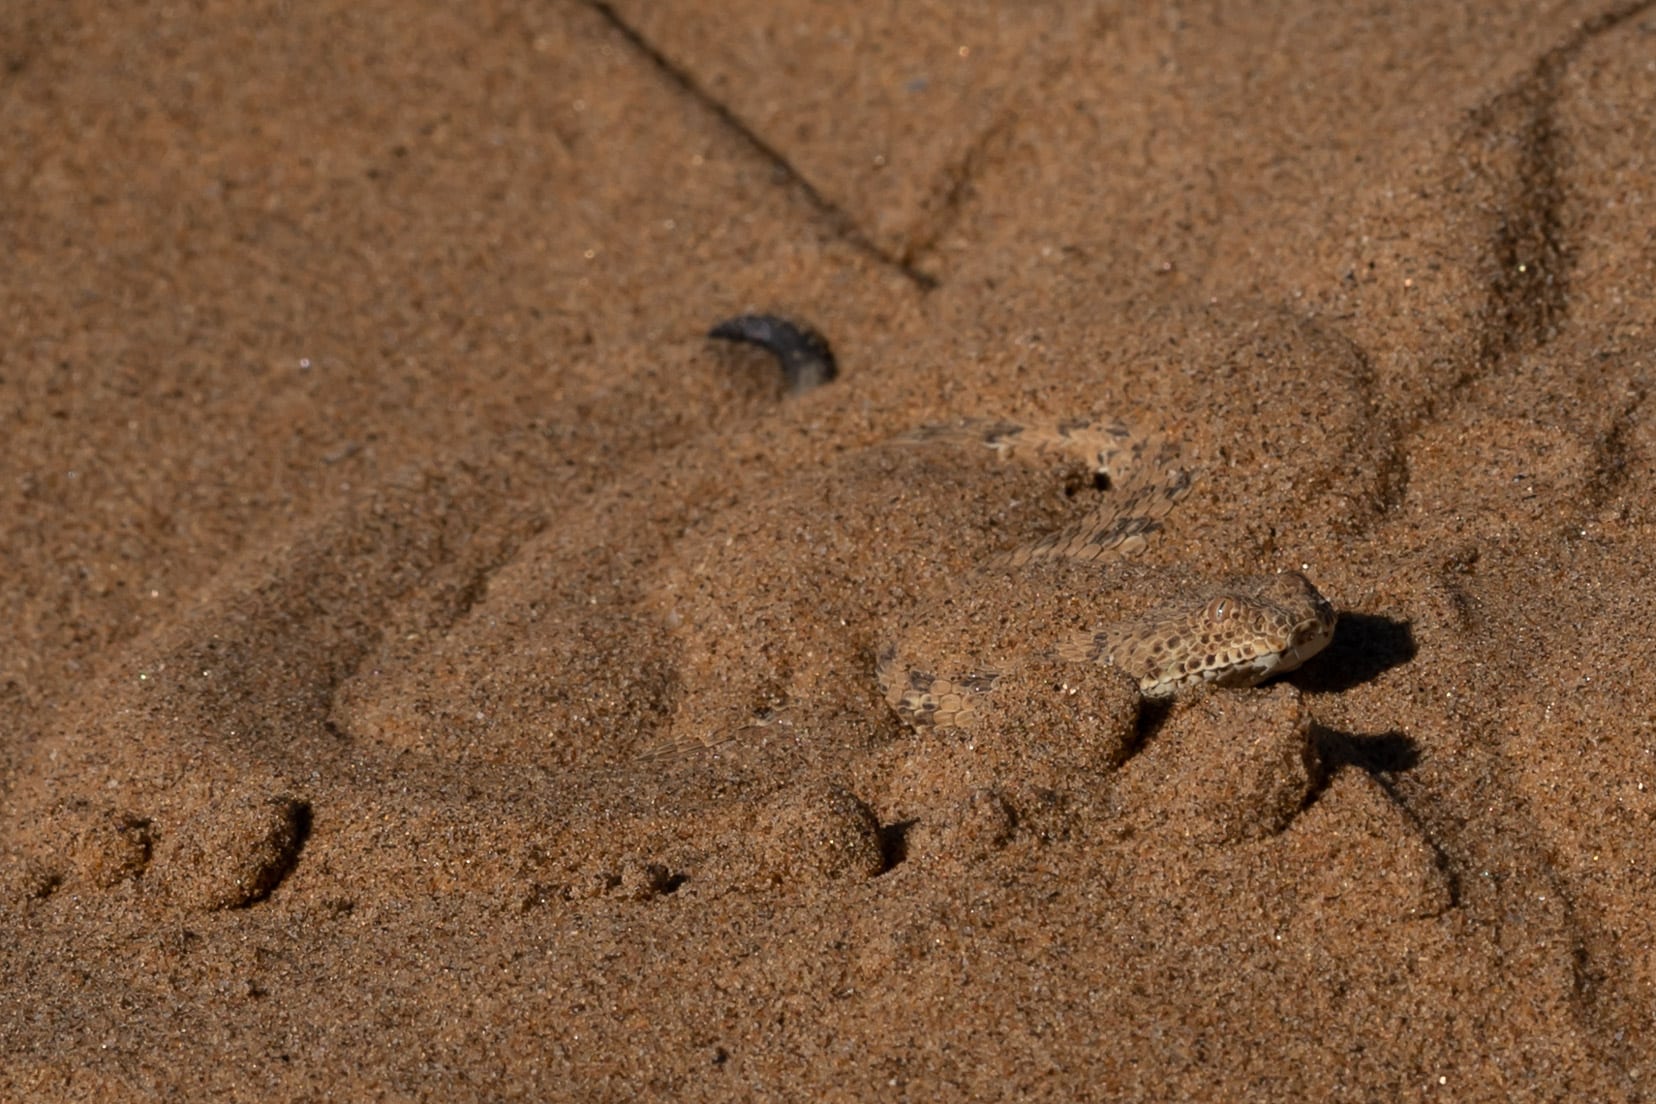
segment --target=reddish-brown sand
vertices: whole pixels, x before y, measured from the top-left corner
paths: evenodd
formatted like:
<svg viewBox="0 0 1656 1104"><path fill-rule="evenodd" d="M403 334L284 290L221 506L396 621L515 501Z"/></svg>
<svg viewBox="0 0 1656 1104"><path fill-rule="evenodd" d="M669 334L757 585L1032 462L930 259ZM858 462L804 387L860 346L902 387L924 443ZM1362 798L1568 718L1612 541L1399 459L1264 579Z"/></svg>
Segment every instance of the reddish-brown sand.
<svg viewBox="0 0 1656 1104"><path fill-rule="evenodd" d="M221 2L133 5L7 0L0 27L0 1100L822 1099L1637 1100L1656 1090L1656 616L1651 485L1656 463L1656 3L1020 4ZM1335 644L1285 683L1146 710L1109 670L1030 664L975 736L909 733L886 708L872 673L882 643L939 610L1037 654L1051 625L1107 619L1142 589L1287 567L1306 571L1342 612ZM1120 415L1181 441L1196 487L1132 566L1013 594L980 564L1099 505L1085 473L889 441L913 425L975 415L1026 421ZM710 323L756 307L808 318L832 339L843 373L830 387L785 397L763 352L706 341Z"/></svg>

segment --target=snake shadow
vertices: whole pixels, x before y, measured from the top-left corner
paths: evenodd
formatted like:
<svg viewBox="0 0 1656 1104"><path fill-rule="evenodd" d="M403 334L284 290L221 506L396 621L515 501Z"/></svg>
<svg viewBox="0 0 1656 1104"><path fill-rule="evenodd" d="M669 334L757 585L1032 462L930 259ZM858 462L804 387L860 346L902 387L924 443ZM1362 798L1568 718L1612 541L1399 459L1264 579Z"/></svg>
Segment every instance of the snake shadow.
<svg viewBox="0 0 1656 1104"><path fill-rule="evenodd" d="M1385 776L1409 771L1418 764L1420 757L1419 747L1409 735L1397 730L1369 734L1349 732L1313 725L1311 737L1317 756L1324 769L1324 783L1341 766L1355 767L1383 782Z"/></svg>
<svg viewBox="0 0 1656 1104"><path fill-rule="evenodd" d="M1336 693L1367 683L1386 671L1410 662L1419 651L1409 622L1379 615L1341 612L1335 636L1326 650L1289 679L1306 693ZM1413 740L1401 731L1361 734L1334 730L1314 725L1313 738L1318 755L1330 774L1339 766L1352 766L1378 778L1412 769L1419 762L1419 749Z"/></svg>
<svg viewBox="0 0 1656 1104"><path fill-rule="evenodd" d="M1309 664L1287 679L1306 693L1337 693L1373 680L1386 671L1410 662L1419 651L1409 622L1378 615L1341 612L1335 636L1326 649ZM1412 738L1397 730L1368 735L1342 732L1316 726L1314 734L1318 755L1328 768L1347 764L1377 776L1410 770L1418 763L1419 751Z"/></svg>
<svg viewBox="0 0 1656 1104"><path fill-rule="evenodd" d="M1307 693L1334 693L1348 690L1377 678L1381 673L1409 662L1419 651L1409 622L1378 615L1341 612L1334 638L1324 651L1299 671L1288 676L1288 680Z"/></svg>

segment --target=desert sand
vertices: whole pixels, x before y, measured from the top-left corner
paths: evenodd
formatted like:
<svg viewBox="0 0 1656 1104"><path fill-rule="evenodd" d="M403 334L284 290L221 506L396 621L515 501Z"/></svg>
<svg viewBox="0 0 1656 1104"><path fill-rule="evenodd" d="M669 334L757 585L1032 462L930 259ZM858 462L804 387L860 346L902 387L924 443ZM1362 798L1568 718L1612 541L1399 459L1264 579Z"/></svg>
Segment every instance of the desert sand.
<svg viewBox="0 0 1656 1104"><path fill-rule="evenodd" d="M0 319L0 1100L1644 1100L1656 1082L1656 664L1652 484L1656 474L1656 4L1023 4L387 3L102 5L19 0L0 5ZM1333 645L1285 679L1147 706L1117 671L1044 659L1051 632L1112 620L1205 580L1303 570L1340 611ZM1009 461L969 445L904 443L918 425L1121 418L1176 445L1192 489L1130 560L1009 577L987 565L1121 493L1074 463ZM975 731L910 731L881 696L876 657L905 633L973 651L951 626L972 626L1022 672ZM832 343L839 378L792 394L763 350L707 340L709 326L749 310L806 320Z"/></svg>

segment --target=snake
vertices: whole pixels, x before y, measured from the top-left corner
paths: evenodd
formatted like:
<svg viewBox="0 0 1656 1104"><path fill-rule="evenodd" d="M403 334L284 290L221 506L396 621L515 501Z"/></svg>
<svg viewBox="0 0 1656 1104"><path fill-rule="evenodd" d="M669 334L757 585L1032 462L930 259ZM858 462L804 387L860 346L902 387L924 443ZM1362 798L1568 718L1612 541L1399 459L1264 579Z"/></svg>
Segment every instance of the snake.
<svg viewBox="0 0 1656 1104"><path fill-rule="evenodd" d="M1338 617L1332 605L1301 571L1285 571L1235 578L1190 589L1140 615L1053 640L1044 651L1052 659L1118 668L1134 678L1144 698L1166 698L1197 686L1247 688L1296 669L1331 643ZM1031 424L971 419L925 426L898 437L899 443L976 442L1007 458L1057 457L1084 462L1114 492L1077 523L995 557L991 567L1016 569L1042 560L1096 562L1129 557L1143 549L1192 486L1192 474L1180 464L1178 446L1164 435L1138 430L1123 420L1077 420ZM914 661L900 636L879 650L875 671L886 702L902 721L914 729L966 728L1008 672L985 670L948 674Z"/></svg>
<svg viewBox="0 0 1656 1104"><path fill-rule="evenodd" d="M1305 574L1291 570L1240 577L1193 587L1144 613L1051 641L1045 652L1052 659L1117 668L1133 678L1145 699L1164 699L1196 687L1247 688L1297 669L1332 642L1337 612ZM1110 493L1078 522L996 556L987 567L1014 570L1042 561L1100 562L1133 556L1147 545L1192 487L1193 475L1182 463L1179 445L1167 435L1138 428L1126 420L1083 418L1046 422L972 418L920 426L894 439L901 446L961 445L990 447L1002 460L1060 460L1084 465ZM938 671L911 656L908 640L900 634L877 652L875 674L887 705L904 724L918 731L969 728L985 701L1012 672L1001 670ZM836 369L826 340L813 328L772 316L743 316L716 327L710 336L757 344L775 354L791 391L796 394L834 378Z"/></svg>

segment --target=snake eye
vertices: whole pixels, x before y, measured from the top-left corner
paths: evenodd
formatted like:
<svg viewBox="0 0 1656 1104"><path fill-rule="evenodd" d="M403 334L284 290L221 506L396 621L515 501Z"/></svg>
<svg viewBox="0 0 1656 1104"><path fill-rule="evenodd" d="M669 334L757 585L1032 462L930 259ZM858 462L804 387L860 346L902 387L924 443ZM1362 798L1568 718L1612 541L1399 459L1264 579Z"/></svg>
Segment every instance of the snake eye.
<svg viewBox="0 0 1656 1104"><path fill-rule="evenodd" d="M1230 614L1230 598L1223 596L1212 599L1205 608L1204 615L1208 620L1216 623L1224 621Z"/></svg>

